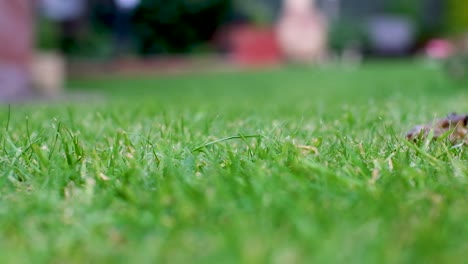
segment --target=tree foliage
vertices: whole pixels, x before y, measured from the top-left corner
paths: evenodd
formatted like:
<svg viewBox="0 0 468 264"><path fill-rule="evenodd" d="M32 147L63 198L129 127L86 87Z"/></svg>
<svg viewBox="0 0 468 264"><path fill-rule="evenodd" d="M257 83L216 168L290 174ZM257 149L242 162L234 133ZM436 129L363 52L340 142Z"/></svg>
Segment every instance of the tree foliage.
<svg viewBox="0 0 468 264"><path fill-rule="evenodd" d="M161 0L143 0L141 4L134 14L135 33L138 41L139 52L143 54L162 53L182 53L191 51L193 48L211 38L219 25L227 18L232 6L231 1L221 0L173 0L169 1Z"/></svg>

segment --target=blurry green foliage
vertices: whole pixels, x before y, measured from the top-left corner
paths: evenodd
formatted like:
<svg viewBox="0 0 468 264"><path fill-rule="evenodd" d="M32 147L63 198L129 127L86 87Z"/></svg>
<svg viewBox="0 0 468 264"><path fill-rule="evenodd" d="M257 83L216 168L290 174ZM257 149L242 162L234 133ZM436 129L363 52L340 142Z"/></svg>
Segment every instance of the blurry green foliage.
<svg viewBox="0 0 468 264"><path fill-rule="evenodd" d="M419 20L424 10L423 7L423 1L419 0L389 0L391 1L387 1L387 5L386 7L387 9L391 14L400 15L407 17L414 20L415 21Z"/></svg>
<svg viewBox="0 0 468 264"><path fill-rule="evenodd" d="M176 53L197 52L207 49L207 41L212 37L219 25L228 19L233 7L231 0L173 0L169 1L159 0L142 0L141 5L133 12L133 35L137 49L133 52L145 55L163 53ZM80 27L79 36L72 49L67 55L71 56L98 57L107 57L112 55L113 49L112 41L113 41L112 33L114 25L116 8L111 0L91 1L88 16L89 20ZM60 39L61 33L59 25L44 18L39 18L37 25L37 47L42 50L60 49Z"/></svg>
<svg viewBox="0 0 468 264"><path fill-rule="evenodd" d="M56 24L48 20L43 18L38 18L36 26L36 39L35 37L36 42L35 44L38 49L43 50L55 50L59 49L58 31Z"/></svg>
<svg viewBox="0 0 468 264"><path fill-rule="evenodd" d="M134 30L138 44L138 51L142 54L167 53L182 53L189 52L193 49L211 38L219 25L226 20L232 7L232 2L229 0L173 0L169 1L163 0L143 0L134 15Z"/></svg>
<svg viewBox="0 0 468 264"><path fill-rule="evenodd" d="M274 13L271 4L265 1L253 1L237 0L233 0L233 9L248 21L257 25L260 26L271 24L274 20Z"/></svg>
<svg viewBox="0 0 468 264"><path fill-rule="evenodd" d="M89 21L83 19L77 23L77 26L72 34L73 36L72 40L73 44L67 50L63 50L61 43L63 40L63 27L59 22L51 20L39 14L37 17L35 28L36 33L35 46L38 50L45 51L59 51L70 57L87 57L100 58L109 56L112 51L112 41L111 36L112 32L112 17L113 9L108 5L104 5L102 0L92 5L88 15Z"/></svg>
<svg viewBox="0 0 468 264"><path fill-rule="evenodd" d="M468 31L468 1L464 0L448 0L448 8L447 17L448 29L449 33L456 34L462 33Z"/></svg>
<svg viewBox="0 0 468 264"><path fill-rule="evenodd" d="M334 51L340 52L347 48L351 46L358 46L362 48L367 45L367 38L366 29L363 23L348 19L343 19L332 24L329 31L329 35L328 39L329 47Z"/></svg>

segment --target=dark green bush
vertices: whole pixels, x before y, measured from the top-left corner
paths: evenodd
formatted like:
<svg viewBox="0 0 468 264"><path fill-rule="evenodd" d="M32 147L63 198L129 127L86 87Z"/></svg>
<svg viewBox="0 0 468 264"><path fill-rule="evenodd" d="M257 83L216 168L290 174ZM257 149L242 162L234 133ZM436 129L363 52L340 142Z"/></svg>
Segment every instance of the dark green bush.
<svg viewBox="0 0 468 264"><path fill-rule="evenodd" d="M137 40L139 54L168 53L181 53L190 52L199 45L211 38L218 27L228 16L232 7L231 1L227 0L143 0L141 4L134 14L134 30Z"/></svg>
<svg viewBox="0 0 468 264"><path fill-rule="evenodd" d="M59 41L57 25L41 17L39 17L36 22L36 34L35 43L36 47L40 50L59 50Z"/></svg>
<svg viewBox="0 0 468 264"><path fill-rule="evenodd" d="M357 45L361 47L361 48L365 48L368 44L366 31L364 23L354 20L344 19L335 23L330 26L328 39L329 43L329 48L334 51L338 52L342 51L350 46Z"/></svg>

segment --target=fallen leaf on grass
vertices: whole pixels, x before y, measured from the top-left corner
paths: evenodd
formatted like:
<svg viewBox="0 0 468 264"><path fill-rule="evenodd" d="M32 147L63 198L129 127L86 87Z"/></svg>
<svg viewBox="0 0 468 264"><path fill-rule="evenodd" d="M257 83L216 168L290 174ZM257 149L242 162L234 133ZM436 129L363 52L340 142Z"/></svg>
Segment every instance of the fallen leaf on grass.
<svg viewBox="0 0 468 264"><path fill-rule="evenodd" d="M297 147L302 150L303 154L307 154L312 152L316 155L320 154L319 153L318 149L316 147L304 145L298 145Z"/></svg>
<svg viewBox="0 0 468 264"><path fill-rule="evenodd" d="M468 132L467 125L468 119L468 115L459 115L455 113L451 113L445 118L437 120L431 124L421 125L416 126L410 131L406 134L406 138L410 140L425 139L436 139L448 133L448 139L453 143L457 143L462 142L468 145L468 140L467 136Z"/></svg>

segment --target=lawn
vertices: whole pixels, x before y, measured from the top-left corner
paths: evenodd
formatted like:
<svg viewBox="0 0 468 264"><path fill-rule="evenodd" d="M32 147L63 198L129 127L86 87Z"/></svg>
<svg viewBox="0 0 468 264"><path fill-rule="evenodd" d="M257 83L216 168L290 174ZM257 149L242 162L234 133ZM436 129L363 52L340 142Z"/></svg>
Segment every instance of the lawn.
<svg viewBox="0 0 468 264"><path fill-rule="evenodd" d="M468 249L467 147L453 146L446 141L410 143L403 136L413 126L445 115L452 111L468 112L468 87L448 79L443 73L415 62L366 63L361 69L345 69L333 66L317 69L295 67L248 72L203 73L168 76L119 76L72 80L69 86L82 96L71 101L2 106L0 141L0 263L407 263L464 263Z"/></svg>

